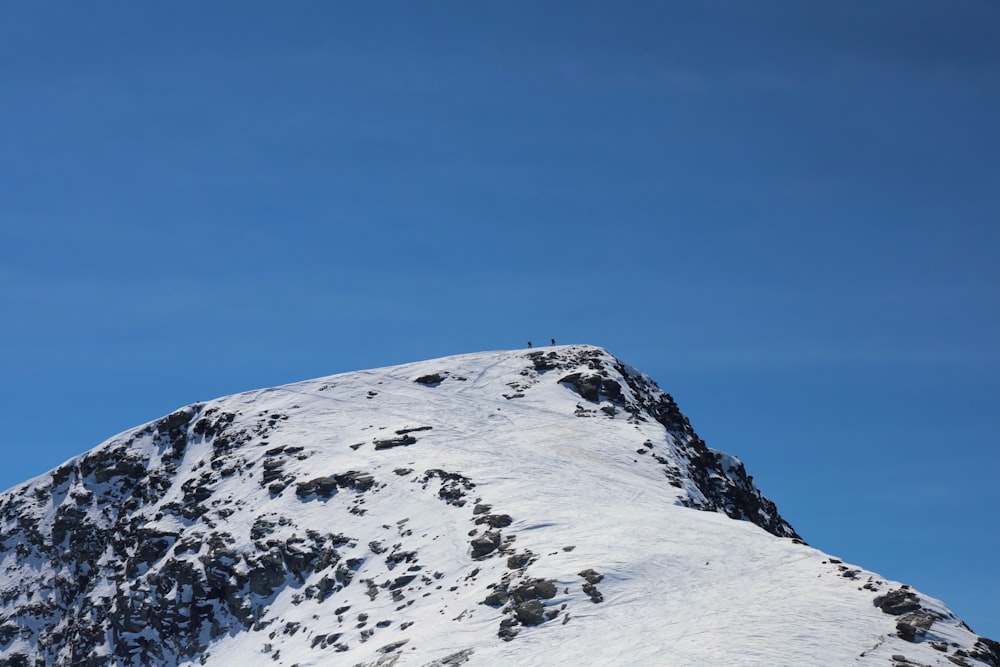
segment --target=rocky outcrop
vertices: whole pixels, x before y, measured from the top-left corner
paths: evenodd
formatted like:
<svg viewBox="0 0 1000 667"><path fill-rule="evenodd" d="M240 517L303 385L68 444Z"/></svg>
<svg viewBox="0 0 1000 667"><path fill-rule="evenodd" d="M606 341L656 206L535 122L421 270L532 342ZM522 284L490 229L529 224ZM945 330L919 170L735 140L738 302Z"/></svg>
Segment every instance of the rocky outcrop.
<svg viewBox="0 0 1000 667"><path fill-rule="evenodd" d="M656 449L652 442L642 453L649 453L663 468L665 477L672 485L680 487L684 478L690 479L700 493L700 497L690 497L684 501L687 506L701 510L722 512L734 519L749 521L777 536L802 540L788 522L781 517L775 505L757 489L742 463L735 457L710 449L696 433L671 396L661 391L652 379L625 365L598 348L581 347L564 352L533 352L526 355L536 372L571 371L560 377L559 382L570 388L585 401L598 407L592 409L579 405L576 412L577 416L586 417L603 414L608 418L615 418L620 411L633 421L645 421L651 418L663 426L674 442L669 451L650 451Z"/></svg>

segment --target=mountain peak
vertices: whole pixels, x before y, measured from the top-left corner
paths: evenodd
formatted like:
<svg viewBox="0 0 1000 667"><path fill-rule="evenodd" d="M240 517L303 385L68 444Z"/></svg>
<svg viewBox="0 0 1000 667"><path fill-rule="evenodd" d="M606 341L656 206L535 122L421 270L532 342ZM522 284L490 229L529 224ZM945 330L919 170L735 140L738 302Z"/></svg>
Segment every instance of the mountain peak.
<svg viewBox="0 0 1000 667"><path fill-rule="evenodd" d="M997 665L995 645L970 633L941 603L805 546L735 457L707 448L674 402L653 380L597 346L570 345L462 355L321 378L195 404L125 433L0 497L0 665L97 665L278 664L292 665L627 664L894 664L938 664Z"/></svg>

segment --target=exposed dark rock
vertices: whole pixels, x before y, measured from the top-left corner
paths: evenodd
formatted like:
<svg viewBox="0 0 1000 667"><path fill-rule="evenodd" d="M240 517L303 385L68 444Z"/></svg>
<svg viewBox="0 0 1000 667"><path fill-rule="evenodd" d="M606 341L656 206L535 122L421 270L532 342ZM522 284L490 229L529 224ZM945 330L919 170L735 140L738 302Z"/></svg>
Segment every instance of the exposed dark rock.
<svg viewBox="0 0 1000 667"><path fill-rule="evenodd" d="M533 599L517 604L514 608L514 614L518 621L525 625L536 625L541 623L545 620L544 611L544 606L538 599Z"/></svg>
<svg viewBox="0 0 1000 667"><path fill-rule="evenodd" d="M505 587L503 589L499 588L487 595L482 604L489 606L498 607L506 604L510 600L510 596Z"/></svg>
<svg viewBox="0 0 1000 667"><path fill-rule="evenodd" d="M510 591L510 595L515 601L519 602L537 599L550 599L555 596L557 592L557 588L554 580L542 579L530 579Z"/></svg>
<svg viewBox="0 0 1000 667"><path fill-rule="evenodd" d="M316 588L315 595L316 600L321 603L340 588L334 579L332 579L327 576L323 576L318 583Z"/></svg>
<svg viewBox="0 0 1000 667"><path fill-rule="evenodd" d="M624 403L625 399L621 386L617 381L609 379L603 379L601 382L601 392L611 401L620 404Z"/></svg>
<svg viewBox="0 0 1000 667"><path fill-rule="evenodd" d="M424 667L457 667L467 662L474 652L474 649L470 648L455 653L440 659L429 663Z"/></svg>
<svg viewBox="0 0 1000 667"><path fill-rule="evenodd" d="M517 620L513 618L505 618L500 623L500 628L498 632L498 636L505 641L511 641L518 633L517 624Z"/></svg>
<svg viewBox="0 0 1000 667"><path fill-rule="evenodd" d="M267 485L281 478L283 474L282 469L284 465L284 460L278 459L270 459L264 461L263 464L264 471L262 475L261 482L262 486Z"/></svg>
<svg viewBox="0 0 1000 667"><path fill-rule="evenodd" d="M404 435L409 433L425 431L431 430L434 428L431 426L421 426L417 427L405 428L394 431L396 435Z"/></svg>
<svg viewBox="0 0 1000 667"><path fill-rule="evenodd" d="M263 517L257 517L252 525L250 535L252 540L260 540L273 532L275 528L275 522Z"/></svg>
<svg viewBox="0 0 1000 667"><path fill-rule="evenodd" d="M603 595L593 583L585 583L582 587L583 591L587 594L594 603L598 603L603 602L604 598Z"/></svg>
<svg viewBox="0 0 1000 667"><path fill-rule="evenodd" d="M403 587L412 582L416 577L416 575L403 575L395 579L390 586L390 589L398 589Z"/></svg>
<svg viewBox="0 0 1000 667"><path fill-rule="evenodd" d="M163 433L168 433L171 431L179 429L187 425L192 419L194 415L194 410L190 408L186 408L177 411L163 418L154 424L158 432Z"/></svg>
<svg viewBox="0 0 1000 667"><path fill-rule="evenodd" d="M285 583L285 571L281 556L276 551L257 555L250 561L249 582L251 592L261 596L269 596L279 587Z"/></svg>
<svg viewBox="0 0 1000 667"><path fill-rule="evenodd" d="M349 488L361 492L368 490L374 485L374 477L369 473L358 471L349 471L346 473L334 475L334 479L338 485L343 488Z"/></svg>
<svg viewBox="0 0 1000 667"><path fill-rule="evenodd" d="M329 498L335 494L338 486L337 481L333 476L321 476L313 479L309 481L300 483L296 485L296 495L302 498L315 494L320 497L325 498Z"/></svg>
<svg viewBox="0 0 1000 667"><path fill-rule="evenodd" d="M468 491L475 487L475 484L461 474L448 472L440 469L430 469L425 472L421 480L425 489L431 479L437 478L441 480L441 487L437 495L447 503L459 507L466 505L465 497Z"/></svg>
<svg viewBox="0 0 1000 667"><path fill-rule="evenodd" d="M322 498L329 498L336 494L338 488L349 488L359 492L363 492L371 488L374 483L374 477L369 473L358 471L347 471L349 472L328 476L322 476L296 485L296 494L301 498L305 499L314 494Z"/></svg>
<svg viewBox="0 0 1000 667"><path fill-rule="evenodd" d="M123 456L123 458L111 461L109 466L97 467L94 471L95 481L99 483L103 483L117 477L126 477L138 480L146 474L146 462L140 459Z"/></svg>
<svg viewBox="0 0 1000 667"><path fill-rule="evenodd" d="M414 382L430 386L435 386L441 383L445 378L442 374L434 373L415 378Z"/></svg>
<svg viewBox="0 0 1000 667"><path fill-rule="evenodd" d="M397 550L392 552L385 560L387 565L390 570L394 569L399 563L414 563L417 559L417 552L412 550L401 551Z"/></svg>
<svg viewBox="0 0 1000 667"><path fill-rule="evenodd" d="M884 595L878 596L873 599L873 604L885 613L893 615L901 615L921 609L919 599L912 591L901 589L896 589Z"/></svg>
<svg viewBox="0 0 1000 667"><path fill-rule="evenodd" d="M567 384L571 386L581 397L588 401L597 403L600 399L600 392L602 380L599 376L593 375L586 376L580 373L572 373L560 379L560 383Z"/></svg>
<svg viewBox="0 0 1000 667"><path fill-rule="evenodd" d="M396 651L409 642L409 639L405 639L403 640L397 641L386 645L378 649L378 652L383 653L388 653L394 651Z"/></svg>
<svg viewBox="0 0 1000 667"><path fill-rule="evenodd" d="M971 651L968 651L968 656L980 660L993 667L1000 667L1000 643L980 636L977 642Z"/></svg>
<svg viewBox="0 0 1000 667"><path fill-rule="evenodd" d="M135 553L135 559L150 565L159 560L164 556L177 539L177 534L167 533L146 529L137 530L138 544ZM95 548L94 553L95 557L99 552Z"/></svg>
<svg viewBox="0 0 1000 667"><path fill-rule="evenodd" d="M508 557L507 562L507 567L510 569L519 569L527 566L532 561L533 555L530 553L520 553L518 554L514 554Z"/></svg>
<svg viewBox="0 0 1000 667"><path fill-rule="evenodd" d="M235 419L236 415L233 413L220 411L216 408L210 408L204 412L202 416L194 425L191 430L195 434L201 436L207 440L214 437L229 427Z"/></svg>
<svg viewBox="0 0 1000 667"><path fill-rule="evenodd" d="M560 359L558 354L554 352L547 353L539 351L526 354L526 357L532 361L534 370L541 373L550 370L560 368Z"/></svg>
<svg viewBox="0 0 1000 667"><path fill-rule="evenodd" d="M499 547L501 535L498 531L487 531L482 535L471 540L472 554L472 558L476 559L484 557L492 553Z"/></svg>
<svg viewBox="0 0 1000 667"><path fill-rule="evenodd" d="M479 525L486 524L493 528L503 528L511 525L512 519L509 515L503 514L499 515L487 514L476 518L474 524Z"/></svg>
<svg viewBox="0 0 1000 667"><path fill-rule="evenodd" d="M375 450L383 450L390 449L394 447L405 446L411 445L417 442L416 438L410 435L404 435L399 437L389 439L377 440L379 439L374 440L374 446Z"/></svg>

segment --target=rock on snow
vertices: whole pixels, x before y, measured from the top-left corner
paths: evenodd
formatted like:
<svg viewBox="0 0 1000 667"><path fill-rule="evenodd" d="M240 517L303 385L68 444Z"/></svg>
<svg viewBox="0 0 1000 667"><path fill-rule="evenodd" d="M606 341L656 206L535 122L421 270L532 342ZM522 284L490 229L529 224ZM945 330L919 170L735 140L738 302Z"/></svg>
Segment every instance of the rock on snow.
<svg viewBox="0 0 1000 667"><path fill-rule="evenodd" d="M323 378L199 403L127 432L0 497L0 665L401 665L768 665L1000 665L1000 645L975 635L939 601L809 548L754 484L737 458L707 448L673 401L649 378L595 346L564 346L541 349L473 354Z"/></svg>

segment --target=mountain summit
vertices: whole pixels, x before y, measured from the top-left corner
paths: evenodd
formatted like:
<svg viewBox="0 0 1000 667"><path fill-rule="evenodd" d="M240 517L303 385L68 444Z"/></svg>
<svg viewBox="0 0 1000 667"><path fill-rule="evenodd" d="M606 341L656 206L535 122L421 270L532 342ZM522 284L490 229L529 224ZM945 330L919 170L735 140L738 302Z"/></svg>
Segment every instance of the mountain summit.
<svg viewBox="0 0 1000 667"><path fill-rule="evenodd" d="M671 398L648 377L595 346L560 347L472 354L317 379L196 404L123 434L0 497L0 666L269 665L419 666L496 665L791 665L1000 666L1000 645L976 635L940 602L808 547L755 485L738 459L706 447Z"/></svg>

